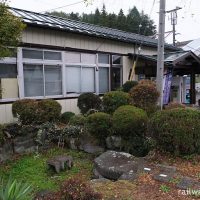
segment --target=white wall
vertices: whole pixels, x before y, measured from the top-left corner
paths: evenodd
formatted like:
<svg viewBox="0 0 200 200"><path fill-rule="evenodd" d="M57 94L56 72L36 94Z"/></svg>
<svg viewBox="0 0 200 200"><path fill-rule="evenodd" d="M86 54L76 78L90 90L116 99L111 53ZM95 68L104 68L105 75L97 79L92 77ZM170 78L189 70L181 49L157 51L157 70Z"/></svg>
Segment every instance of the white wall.
<svg viewBox="0 0 200 200"><path fill-rule="evenodd" d="M15 122L17 120L13 117L12 112L12 104L0 104L0 124L3 124ZM62 108L62 113L65 112L70 111L75 113L77 114L81 113L79 112L79 108L77 106L77 99L66 99L62 100L56 100L61 104Z"/></svg>
<svg viewBox="0 0 200 200"><path fill-rule="evenodd" d="M67 47L81 49L87 50L100 51L125 54L130 53L134 53L134 44L126 43L123 42L106 39L98 38L87 36L61 31L59 31L48 29L32 27L27 27L23 33L22 40L25 43L39 44L55 46L63 47ZM141 54L150 55L152 55L157 53L157 49L154 47L155 48L147 47L143 46Z"/></svg>

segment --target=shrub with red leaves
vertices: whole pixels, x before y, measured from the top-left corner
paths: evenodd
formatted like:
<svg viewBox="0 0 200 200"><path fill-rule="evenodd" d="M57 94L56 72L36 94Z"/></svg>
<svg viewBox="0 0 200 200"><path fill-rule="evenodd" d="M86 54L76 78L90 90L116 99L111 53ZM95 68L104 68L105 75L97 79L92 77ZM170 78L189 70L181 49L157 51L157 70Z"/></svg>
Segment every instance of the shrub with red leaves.
<svg viewBox="0 0 200 200"><path fill-rule="evenodd" d="M131 101L132 105L133 105L140 108L144 110L149 114L150 114L156 110L156 106L159 95L159 92L157 91L155 83L149 80L142 80L144 81L140 81L139 84L131 89L130 92Z"/></svg>
<svg viewBox="0 0 200 200"><path fill-rule="evenodd" d="M62 198L66 199L67 200L100 200L102 199L102 195L93 191L91 187L85 182L82 179L78 178L71 178L63 183L60 190Z"/></svg>

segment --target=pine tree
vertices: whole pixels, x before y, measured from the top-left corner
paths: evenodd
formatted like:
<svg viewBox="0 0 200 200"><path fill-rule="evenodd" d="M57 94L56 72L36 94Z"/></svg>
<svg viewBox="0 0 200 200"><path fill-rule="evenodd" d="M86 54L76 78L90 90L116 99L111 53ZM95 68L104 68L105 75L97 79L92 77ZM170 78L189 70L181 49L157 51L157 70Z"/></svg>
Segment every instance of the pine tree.
<svg viewBox="0 0 200 200"><path fill-rule="evenodd" d="M137 8L134 6L133 8L129 10L129 12L127 16L127 31L137 33L139 33L139 28L141 20L140 14Z"/></svg>
<svg viewBox="0 0 200 200"><path fill-rule="evenodd" d="M127 27L126 20L126 16L125 16L123 11L121 8L120 11L117 17L117 28L121 30L126 30L126 25Z"/></svg>
<svg viewBox="0 0 200 200"><path fill-rule="evenodd" d="M107 15L108 17L106 10L105 4L103 4L103 7L101 11L100 18L100 25L104 26L108 26L108 20Z"/></svg>
<svg viewBox="0 0 200 200"><path fill-rule="evenodd" d="M100 13L98 7L95 11L94 18L94 24L98 25L99 23L100 25Z"/></svg>

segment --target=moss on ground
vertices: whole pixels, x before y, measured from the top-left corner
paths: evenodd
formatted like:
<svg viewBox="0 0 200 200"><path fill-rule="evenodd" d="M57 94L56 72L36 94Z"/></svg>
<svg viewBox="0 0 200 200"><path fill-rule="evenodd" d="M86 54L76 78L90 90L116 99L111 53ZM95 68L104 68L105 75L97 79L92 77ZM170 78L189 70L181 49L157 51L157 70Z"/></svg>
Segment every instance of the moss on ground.
<svg viewBox="0 0 200 200"><path fill-rule="evenodd" d="M93 165L91 156L85 153L79 151L75 151L56 148L47 151L40 154L31 154L22 156L17 159L13 161L10 161L0 166L0 177L8 178L10 176L15 179L24 181L32 185L34 192L37 192L41 190L51 190L56 191L59 187L59 186L62 181L79 174L86 179L90 179L92 172ZM64 171L58 174L54 173L47 169L46 160L50 158L57 155L71 155L74 160L74 167L70 170Z"/></svg>

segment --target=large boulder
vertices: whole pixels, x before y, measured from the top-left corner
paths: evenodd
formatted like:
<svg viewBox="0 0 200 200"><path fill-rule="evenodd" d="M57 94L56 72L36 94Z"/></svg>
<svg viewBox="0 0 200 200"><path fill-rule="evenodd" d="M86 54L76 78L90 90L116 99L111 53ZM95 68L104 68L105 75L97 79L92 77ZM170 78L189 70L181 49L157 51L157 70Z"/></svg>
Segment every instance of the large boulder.
<svg viewBox="0 0 200 200"><path fill-rule="evenodd" d="M143 170L144 166L144 162L141 162L141 159L136 158L130 154L122 152L111 151L107 151L99 156L94 161L95 170L102 176L105 178L112 180L117 180L119 179L128 180L137 178L138 173Z"/></svg>

